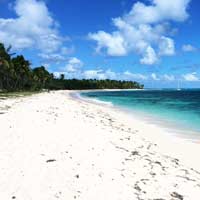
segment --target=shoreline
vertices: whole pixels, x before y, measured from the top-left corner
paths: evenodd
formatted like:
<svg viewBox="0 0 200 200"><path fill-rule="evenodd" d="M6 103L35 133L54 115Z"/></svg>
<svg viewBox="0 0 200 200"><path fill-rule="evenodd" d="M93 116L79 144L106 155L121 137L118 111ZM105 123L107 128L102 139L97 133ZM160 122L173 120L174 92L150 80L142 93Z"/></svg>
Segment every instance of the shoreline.
<svg viewBox="0 0 200 200"><path fill-rule="evenodd" d="M161 118L152 114L147 114L147 113L136 110L132 110L127 108L115 105L111 102L102 101L95 98L92 98L81 96L82 91L76 91L72 93L72 96L79 99L87 102L90 103L102 106L103 105L116 110L124 114L129 116L129 118L138 119L140 121L144 121L146 125L147 124L154 125L161 129L163 129L171 135L171 137L180 138L178 139L188 140L189 142L198 143L200 142L200 137L197 130L189 130L190 128L186 126L184 127L180 127L184 124L176 124L180 122L178 122L167 120L163 118ZM93 90L89 90L86 92L94 92ZM113 91L111 90L102 90L102 92L105 91Z"/></svg>
<svg viewBox="0 0 200 200"><path fill-rule="evenodd" d="M37 94L29 97L23 97L16 100L11 108L5 113L0 115L1 126L0 143L0 164L1 168L0 175L0 197L5 200L10 199L18 199L22 200L33 199L50 200L63 199L100 200L135 199L196 200L200 195L200 167L198 164L197 153L199 149L198 145L184 140L172 139L164 130L152 125L146 123L136 118L130 118L126 113L120 112L116 109L79 100L71 96L74 91L56 91L54 92ZM3 105L6 105L6 99Z"/></svg>
<svg viewBox="0 0 200 200"><path fill-rule="evenodd" d="M200 143L197 137L193 137L190 135L187 136L186 134L181 132L182 130L174 128L170 126L164 124L164 121L160 124L155 122L156 118L152 120L145 119L143 116L134 116L135 113L114 105L98 100L93 101L92 99L86 97L69 95L76 100L80 101L84 101L87 103L95 105L102 107L116 116L128 126L132 123L135 125L131 128L139 129L141 133L142 131L142 136L146 139L159 146L161 151L166 154L171 154L171 156L177 157L183 161L185 165L191 166L195 168L200 170L200 163L195 159L197 158L192 159L190 155L195 155L195 153L200 151ZM76 93L80 96L81 91L75 91L70 94ZM150 135L149 132L154 132ZM188 152L185 151L187 148ZM169 150L169 146L171 147Z"/></svg>

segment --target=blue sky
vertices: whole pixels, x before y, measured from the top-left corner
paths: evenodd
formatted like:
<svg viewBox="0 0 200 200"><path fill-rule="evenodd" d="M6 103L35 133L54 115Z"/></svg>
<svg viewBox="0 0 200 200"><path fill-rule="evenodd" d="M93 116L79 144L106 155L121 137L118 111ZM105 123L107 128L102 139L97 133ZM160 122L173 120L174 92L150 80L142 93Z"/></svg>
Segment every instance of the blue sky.
<svg viewBox="0 0 200 200"><path fill-rule="evenodd" d="M182 87L200 87L200 67L199 52L200 42L199 10L200 3L196 0L119 0L58 0L0 0L0 41L7 45L11 44L14 52L21 53L25 55L31 62L33 67L43 65L57 76L61 73L65 74L66 78L92 78L103 79L107 78L114 79L135 80L145 84L146 87L176 87L179 81Z"/></svg>

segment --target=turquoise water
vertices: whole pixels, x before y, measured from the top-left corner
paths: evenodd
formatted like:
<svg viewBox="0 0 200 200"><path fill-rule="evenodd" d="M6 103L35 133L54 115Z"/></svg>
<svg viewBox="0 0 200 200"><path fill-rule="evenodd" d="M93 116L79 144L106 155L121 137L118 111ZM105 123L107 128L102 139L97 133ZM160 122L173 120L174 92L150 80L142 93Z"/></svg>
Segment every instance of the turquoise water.
<svg viewBox="0 0 200 200"><path fill-rule="evenodd" d="M190 89L186 89L181 91L173 90L149 90L127 91L111 91L91 92L81 93L82 96L91 98L105 102L109 102L116 106L120 107L125 108L132 112L136 111L142 114L146 114L153 117L158 118L163 121L170 122L171 124L175 124L184 129L197 132L200 134L200 90Z"/></svg>

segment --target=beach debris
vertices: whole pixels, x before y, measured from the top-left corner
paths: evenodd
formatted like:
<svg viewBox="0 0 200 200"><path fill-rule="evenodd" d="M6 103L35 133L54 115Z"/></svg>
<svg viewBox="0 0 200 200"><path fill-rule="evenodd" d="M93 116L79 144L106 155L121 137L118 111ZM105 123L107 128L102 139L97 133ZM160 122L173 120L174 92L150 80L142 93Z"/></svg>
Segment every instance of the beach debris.
<svg viewBox="0 0 200 200"><path fill-rule="evenodd" d="M122 150L126 152L129 152L126 148L118 146L115 144L111 142L111 145L112 143L115 147L116 148Z"/></svg>
<svg viewBox="0 0 200 200"><path fill-rule="evenodd" d="M161 162L157 161L154 163L157 164L161 166L162 166Z"/></svg>
<svg viewBox="0 0 200 200"><path fill-rule="evenodd" d="M57 199L60 198L60 197L62 194L63 193L59 191L59 192L54 195Z"/></svg>
<svg viewBox="0 0 200 200"><path fill-rule="evenodd" d="M173 197L177 199L182 200L184 199L182 195L181 195L176 192L174 192L170 195Z"/></svg>
<svg viewBox="0 0 200 200"><path fill-rule="evenodd" d="M79 177L78 173L75 177L78 179Z"/></svg>
<svg viewBox="0 0 200 200"><path fill-rule="evenodd" d="M179 159L174 158L173 160L172 158L172 162L173 162L177 165L179 165Z"/></svg>
<svg viewBox="0 0 200 200"><path fill-rule="evenodd" d="M16 199L16 196L12 196L12 199Z"/></svg>
<svg viewBox="0 0 200 200"><path fill-rule="evenodd" d="M99 172L98 176L99 176L101 179L104 173L103 172Z"/></svg>
<svg viewBox="0 0 200 200"><path fill-rule="evenodd" d="M140 192L143 190L136 184L135 183L134 189L135 189Z"/></svg>
<svg viewBox="0 0 200 200"><path fill-rule="evenodd" d="M55 162L57 160L53 159L50 159L46 161L47 163L51 162Z"/></svg>
<svg viewBox="0 0 200 200"><path fill-rule="evenodd" d="M131 154L132 156L139 155L139 152L137 151L132 151Z"/></svg>

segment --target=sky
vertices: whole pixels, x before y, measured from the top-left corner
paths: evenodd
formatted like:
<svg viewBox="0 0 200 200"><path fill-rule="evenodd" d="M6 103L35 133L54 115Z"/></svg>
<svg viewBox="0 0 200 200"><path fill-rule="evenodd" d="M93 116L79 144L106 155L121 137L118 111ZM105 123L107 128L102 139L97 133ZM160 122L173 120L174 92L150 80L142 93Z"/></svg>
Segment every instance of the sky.
<svg viewBox="0 0 200 200"><path fill-rule="evenodd" d="M200 2L196 0L94 0L4 0L0 0L0 41L7 46L12 45L12 52L19 54L23 54L32 64L32 68L43 65L58 78L61 73L64 73L66 78L84 78L133 80L144 84L146 88L151 87L155 88L166 87L170 88L179 86L182 87L200 87L200 28L198 20L200 17Z"/></svg>

